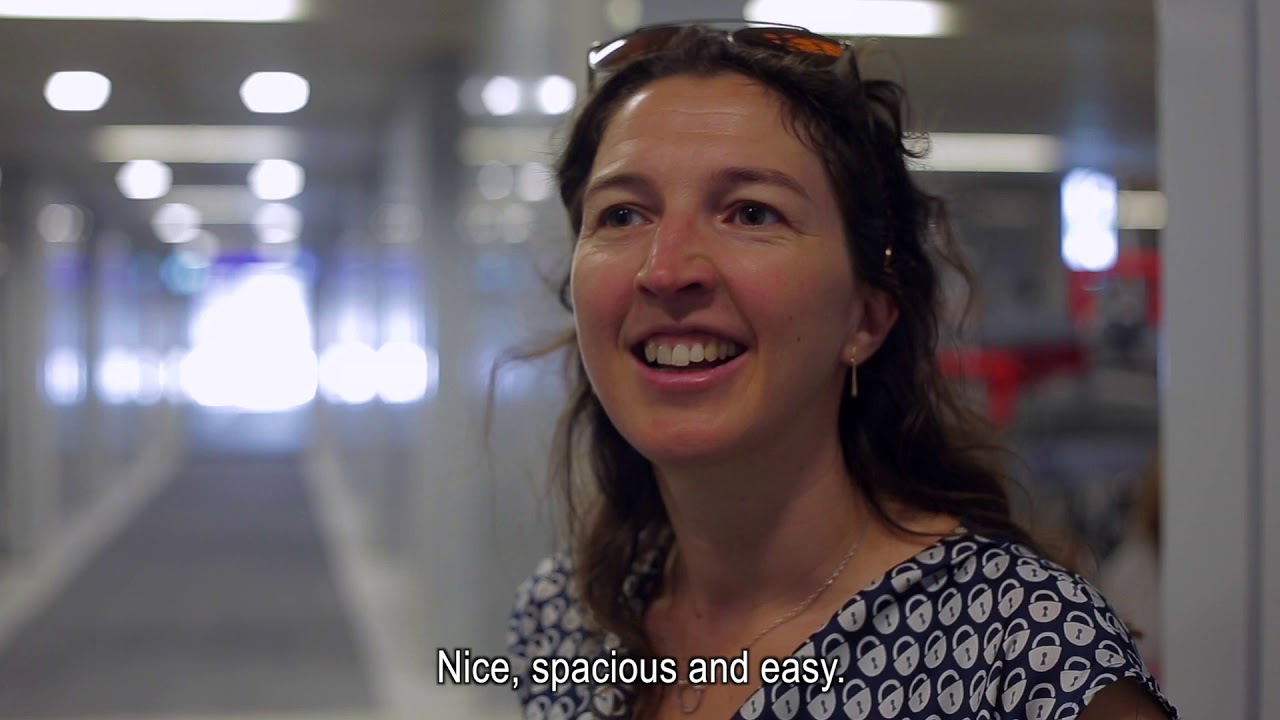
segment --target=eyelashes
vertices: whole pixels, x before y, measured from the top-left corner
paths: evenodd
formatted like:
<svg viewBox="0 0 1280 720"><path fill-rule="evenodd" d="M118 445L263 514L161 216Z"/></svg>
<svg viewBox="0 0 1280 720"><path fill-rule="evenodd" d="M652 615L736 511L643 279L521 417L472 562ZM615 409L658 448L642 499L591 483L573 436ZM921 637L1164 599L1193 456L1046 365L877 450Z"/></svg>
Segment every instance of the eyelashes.
<svg viewBox="0 0 1280 720"><path fill-rule="evenodd" d="M786 222L786 218L775 208L768 204L756 201L745 201L734 204L724 216L731 223L745 227L767 227ZM596 224L598 228L622 228L643 224L646 220L639 210L629 205L615 205L606 208L599 214Z"/></svg>

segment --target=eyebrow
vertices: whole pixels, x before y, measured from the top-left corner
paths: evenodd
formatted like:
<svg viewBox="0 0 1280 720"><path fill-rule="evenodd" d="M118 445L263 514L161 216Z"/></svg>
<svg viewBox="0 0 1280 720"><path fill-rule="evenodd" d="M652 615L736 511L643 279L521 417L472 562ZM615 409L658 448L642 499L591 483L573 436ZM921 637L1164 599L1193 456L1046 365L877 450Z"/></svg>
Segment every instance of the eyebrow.
<svg viewBox="0 0 1280 720"><path fill-rule="evenodd" d="M776 186L790 191L808 200L812 199L802 184L789 174L773 169L753 167L727 167L716 172L713 181L715 185L723 191L743 185L760 184ZM622 172L604 176L589 183L583 195L584 198L604 190L615 189L631 190L640 192L652 191L653 183L648 177L636 173Z"/></svg>
<svg viewBox="0 0 1280 720"><path fill-rule="evenodd" d="M754 184L772 185L791 191L807 200L811 200L810 195L801 183L789 174L776 170L766 168L746 167L728 167L716 173L716 182L730 188L741 185Z"/></svg>

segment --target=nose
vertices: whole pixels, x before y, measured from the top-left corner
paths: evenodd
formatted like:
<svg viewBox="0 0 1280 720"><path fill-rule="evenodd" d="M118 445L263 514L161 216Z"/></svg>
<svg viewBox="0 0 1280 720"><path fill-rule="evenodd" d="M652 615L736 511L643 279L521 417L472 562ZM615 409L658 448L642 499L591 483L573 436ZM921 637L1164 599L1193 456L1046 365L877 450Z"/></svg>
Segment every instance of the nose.
<svg viewBox="0 0 1280 720"><path fill-rule="evenodd" d="M636 278L636 289L658 296L684 296L699 295L711 290L715 286L716 268L709 254L709 229L700 227L696 216L667 214L654 231L648 255Z"/></svg>

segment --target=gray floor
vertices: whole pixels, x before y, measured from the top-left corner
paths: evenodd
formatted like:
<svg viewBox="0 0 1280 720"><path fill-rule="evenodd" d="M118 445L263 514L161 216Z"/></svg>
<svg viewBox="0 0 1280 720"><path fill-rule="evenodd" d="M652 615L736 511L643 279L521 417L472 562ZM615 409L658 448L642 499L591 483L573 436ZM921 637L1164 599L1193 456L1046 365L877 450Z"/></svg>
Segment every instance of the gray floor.
<svg viewBox="0 0 1280 720"><path fill-rule="evenodd" d="M41 615L15 636L0 657L0 718L245 714L367 711L373 705L369 685L337 593L295 456L249 455L196 457Z"/></svg>

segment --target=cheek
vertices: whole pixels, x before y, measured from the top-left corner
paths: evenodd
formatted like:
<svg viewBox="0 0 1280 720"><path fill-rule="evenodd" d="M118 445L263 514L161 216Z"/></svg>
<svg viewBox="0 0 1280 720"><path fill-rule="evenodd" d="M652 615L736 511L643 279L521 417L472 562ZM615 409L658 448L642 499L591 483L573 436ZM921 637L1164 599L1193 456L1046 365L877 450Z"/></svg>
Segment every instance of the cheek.
<svg viewBox="0 0 1280 720"><path fill-rule="evenodd" d="M631 288L627 276L618 263L609 262L598 254L580 252L575 254L571 271L570 290L579 341L584 350L604 344L610 344L617 334L628 307Z"/></svg>

